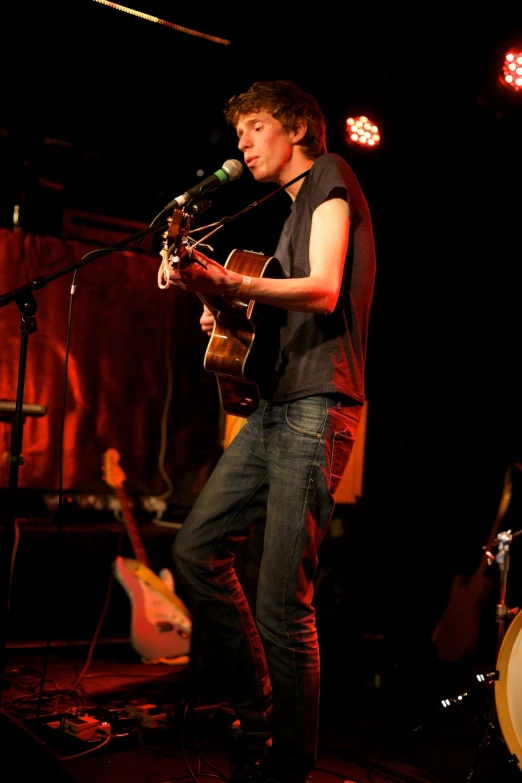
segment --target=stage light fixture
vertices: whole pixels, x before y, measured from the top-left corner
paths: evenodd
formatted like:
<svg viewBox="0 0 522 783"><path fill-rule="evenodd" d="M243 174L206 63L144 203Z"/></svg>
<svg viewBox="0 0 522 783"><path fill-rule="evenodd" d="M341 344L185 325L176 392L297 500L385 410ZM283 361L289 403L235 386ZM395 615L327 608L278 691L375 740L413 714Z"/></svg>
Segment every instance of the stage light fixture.
<svg viewBox="0 0 522 783"><path fill-rule="evenodd" d="M347 141L352 145L367 149L373 149L379 145L381 139L378 126L365 115L355 117L348 117L346 120L346 127Z"/></svg>
<svg viewBox="0 0 522 783"><path fill-rule="evenodd" d="M522 97L522 47L519 46L510 48L505 52L500 72L497 80L503 88Z"/></svg>

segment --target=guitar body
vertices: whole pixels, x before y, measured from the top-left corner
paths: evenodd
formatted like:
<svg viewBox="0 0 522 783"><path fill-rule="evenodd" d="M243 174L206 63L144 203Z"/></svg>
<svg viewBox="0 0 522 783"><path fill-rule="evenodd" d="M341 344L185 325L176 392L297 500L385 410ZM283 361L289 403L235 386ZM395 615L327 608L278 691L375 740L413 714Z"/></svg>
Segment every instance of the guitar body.
<svg viewBox="0 0 522 783"><path fill-rule="evenodd" d="M472 655L475 649L480 627L481 611L491 589L492 582L491 578L485 575L481 568L469 577L459 574L454 579L451 588L449 602L432 635L433 641L438 659L454 663Z"/></svg>
<svg viewBox="0 0 522 783"><path fill-rule="evenodd" d="M247 298L210 297L201 295L202 300L215 315L214 327L204 358L204 369L215 373L222 407L226 413L246 418L258 407L260 396L260 380L269 378L277 356L278 342L276 338L282 313L278 308L265 306ZM284 276L279 263L276 258L251 251L234 250L227 259L225 267L241 274L259 278L280 278Z"/></svg>
<svg viewBox="0 0 522 783"><path fill-rule="evenodd" d="M493 579L487 573L493 561L488 550L497 535L510 503L512 495L512 466L505 471L502 493L496 516L478 568L471 576L457 574L453 580L448 603L432 634L431 638L438 659L454 663L473 654L479 633L481 612L492 587Z"/></svg>
<svg viewBox="0 0 522 783"><path fill-rule="evenodd" d="M135 560L118 556L114 563L114 574L128 595L131 605L131 617L130 638L133 649L144 659L172 658L188 655L190 650L190 640L192 628L191 620L182 603L172 592L173 581L172 574L167 569L163 569L159 577L142 564Z"/></svg>

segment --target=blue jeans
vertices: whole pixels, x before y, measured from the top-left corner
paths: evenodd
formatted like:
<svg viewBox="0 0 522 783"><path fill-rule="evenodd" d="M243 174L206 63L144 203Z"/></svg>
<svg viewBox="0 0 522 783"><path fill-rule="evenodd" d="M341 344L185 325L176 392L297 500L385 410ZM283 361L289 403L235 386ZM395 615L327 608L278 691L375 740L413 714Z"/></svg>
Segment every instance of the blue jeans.
<svg viewBox="0 0 522 783"><path fill-rule="evenodd" d="M299 775L306 775L315 767L319 703L320 660L313 602L313 581L318 561L318 550L328 528L334 507L333 495L350 456L362 410L362 405L344 405L329 397L317 395L282 404L261 402L224 452L176 537L173 550L176 573L193 601L193 634L198 635L198 624L205 625L213 659L219 662L220 674L230 689L230 699L245 733L271 731L270 763ZM259 568L255 619L234 569L234 552L239 542L245 540L254 525L261 522L265 525L263 552Z"/></svg>

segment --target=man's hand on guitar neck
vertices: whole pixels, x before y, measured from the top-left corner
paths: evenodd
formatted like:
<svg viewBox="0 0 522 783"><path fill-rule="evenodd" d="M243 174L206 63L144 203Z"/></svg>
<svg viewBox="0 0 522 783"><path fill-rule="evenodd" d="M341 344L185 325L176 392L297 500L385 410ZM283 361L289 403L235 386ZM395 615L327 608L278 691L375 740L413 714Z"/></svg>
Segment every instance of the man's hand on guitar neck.
<svg viewBox="0 0 522 783"><path fill-rule="evenodd" d="M234 296L238 291L243 281L243 275L233 271L225 269L222 265L201 253L194 248L191 253L191 258L201 263L186 263L187 256L169 270L169 278L174 285L185 290L197 293L215 294L225 296Z"/></svg>
<svg viewBox="0 0 522 783"><path fill-rule="evenodd" d="M203 312L200 318L200 324L203 331L209 335L211 334L213 329L214 323L214 317L212 313L208 307L205 304L203 307Z"/></svg>

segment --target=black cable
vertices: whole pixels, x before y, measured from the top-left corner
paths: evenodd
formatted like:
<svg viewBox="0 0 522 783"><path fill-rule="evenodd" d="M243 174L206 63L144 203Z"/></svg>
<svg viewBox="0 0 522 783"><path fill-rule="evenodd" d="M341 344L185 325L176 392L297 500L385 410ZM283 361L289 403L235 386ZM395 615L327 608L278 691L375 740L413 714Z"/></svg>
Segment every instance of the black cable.
<svg viewBox="0 0 522 783"><path fill-rule="evenodd" d="M224 776L223 772L216 767L207 759L200 746L194 734L192 734L192 739L194 743L197 750L198 754L209 767L218 775L215 776L222 780L228 780Z"/></svg>
<svg viewBox="0 0 522 783"><path fill-rule="evenodd" d="M77 678L72 689L76 689L82 679L85 675L92 660L95 646L100 633L108 611L112 589L114 582L114 571L111 566L105 601L102 610L89 650L88 656L85 664ZM116 550L115 558L119 556L124 538L125 538L125 532L122 532L119 538Z"/></svg>
<svg viewBox="0 0 522 783"><path fill-rule="evenodd" d="M489 709L487 715L487 724L485 733L481 745L480 745L478 757L474 766L466 778L466 780L472 780L477 772L479 771L491 733L492 727L492 721L495 710L495 700L490 692L490 700L491 698Z"/></svg>
<svg viewBox="0 0 522 783"><path fill-rule="evenodd" d="M228 780L228 776L221 772L218 768L214 766L206 759L192 733L192 738L198 752L198 771L196 776L191 768L187 756L186 739L186 735L190 705L190 701L186 700L184 708L181 729L181 748L186 767L192 780L196 783L200 783L200 777L206 777L215 778L224 781ZM200 769L200 758L202 758L209 767L215 771L215 773L203 773Z"/></svg>
<svg viewBox="0 0 522 783"><path fill-rule="evenodd" d="M188 772L190 776L195 783L199 783L198 778L194 774L192 770L188 761L186 748L185 741L185 734L187 721L187 717L189 709L190 704L188 700L187 700L183 711L183 715L181 729L181 748L184 761Z"/></svg>
<svg viewBox="0 0 522 783"><path fill-rule="evenodd" d="M268 199L286 189L300 179L307 176L310 170L307 170L282 186L279 186L262 198L249 204L238 212L231 216L225 216L212 225L214 226L214 231L216 231L224 225L229 224L238 218L249 212L255 207L260 205ZM149 228L153 227L157 220L167 212L171 207L167 208L163 208L150 223Z"/></svg>
<svg viewBox="0 0 522 783"><path fill-rule="evenodd" d="M79 270L75 269L71 286L66 341L64 363L64 368L61 415L60 422L59 449L59 457L58 461L59 475L59 496L58 509L61 510L63 503L63 464L64 442L65 418L67 394L68 376L68 367L70 348L70 343L72 324L72 316L74 296L76 289L76 279ZM61 533L61 514L59 514L59 529Z"/></svg>
<svg viewBox="0 0 522 783"><path fill-rule="evenodd" d="M362 783L362 781L356 778L352 777L346 773L337 772L333 770L316 766L312 771L320 771L342 779L348 783Z"/></svg>
<svg viewBox="0 0 522 783"><path fill-rule="evenodd" d="M81 689L72 690L70 689L60 689L48 690L42 689L41 684L48 684L54 682L51 680L44 680L41 678L40 683L35 685L34 691L14 698L4 703L3 708L5 712L14 714L25 717L34 717L36 710L36 716L40 717L42 710L48 715L52 715L56 713L58 705L63 701L65 705L73 706L76 709L84 705L85 699L85 695ZM38 693L36 693L36 686L38 685Z"/></svg>
<svg viewBox="0 0 522 783"><path fill-rule="evenodd" d="M56 539L57 544L54 567L51 568L51 573L55 575L51 583L56 589L56 579L58 572L56 565L59 560L60 548L63 542L62 538L63 530L63 448L66 408L69 355L73 305L73 299L76 287L76 280L78 268L74 272L70 295L65 354L64 361L64 370L60 426L58 466L59 472L58 492L59 500L56 516L57 520ZM54 623L48 623L48 634L44 653L40 696L43 697L43 690L48 666L53 627ZM36 718L40 717L40 700L37 704Z"/></svg>
<svg viewBox="0 0 522 783"><path fill-rule="evenodd" d="M22 691L28 692L32 692L34 685L34 681L39 682L41 675L39 671L23 667L9 666L4 671L5 680L10 686Z"/></svg>
<svg viewBox="0 0 522 783"><path fill-rule="evenodd" d="M38 677L40 682L39 689L39 695L36 701L36 718L40 717L44 700L48 705L50 701L54 701L54 706L46 709L46 714L53 714L55 710L57 697L62 696L72 699L76 707L81 706L85 700L85 693L80 681L84 678L92 659L95 645L107 614L114 581L114 572L111 568L104 604L89 650L86 662L76 679L71 689L49 691L45 691L45 684L54 681L46 679L48 655L48 645L44 659L44 667L41 673L34 670L24 670L26 679L30 674L33 678ZM28 685L24 688L18 685L19 689L24 690L30 695L26 697L17 697L9 702L5 706L13 710L17 710L19 714L27 714L28 710L22 709L17 705L33 705L36 685ZM119 537L115 557L120 553L123 540L126 532L122 532ZM106 674L93 676L110 676Z"/></svg>

